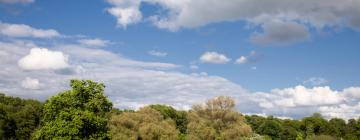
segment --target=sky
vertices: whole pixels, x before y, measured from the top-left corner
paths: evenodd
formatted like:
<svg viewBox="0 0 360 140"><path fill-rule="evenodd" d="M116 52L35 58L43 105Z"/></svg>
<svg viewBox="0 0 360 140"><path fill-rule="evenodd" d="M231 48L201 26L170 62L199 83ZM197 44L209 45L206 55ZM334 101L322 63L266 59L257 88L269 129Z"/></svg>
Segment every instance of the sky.
<svg viewBox="0 0 360 140"><path fill-rule="evenodd" d="M193 104L201 103L213 97L223 95L233 97L236 101L238 110L245 114L271 115L279 117L298 119L319 111L325 118L338 117L347 119L360 117L360 54L360 0L214 0L86 0L68 0L56 1L34 0L0 0L0 92L13 96L43 100L69 88L69 79L89 79L106 84L105 93L117 108L125 108L136 109L145 105L158 103L171 105L178 109L190 109Z"/></svg>

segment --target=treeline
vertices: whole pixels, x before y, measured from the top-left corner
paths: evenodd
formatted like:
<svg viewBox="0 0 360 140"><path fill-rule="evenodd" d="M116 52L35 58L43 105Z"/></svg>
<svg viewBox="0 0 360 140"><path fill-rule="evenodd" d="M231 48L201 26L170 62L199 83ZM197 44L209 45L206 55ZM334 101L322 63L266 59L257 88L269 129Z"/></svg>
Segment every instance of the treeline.
<svg viewBox="0 0 360 140"><path fill-rule="evenodd" d="M346 121L338 118L327 120L317 113L312 116L304 118L300 120L280 119L271 116L267 117L252 115L243 115L235 110L235 101L229 97L222 96L211 99L203 104L194 105L189 111L185 111L177 110L170 106L162 105L151 105L143 107L136 111L132 110L120 109L112 108L112 104L104 94L105 85L88 80L71 80L70 84L71 89L62 92L44 102L34 100L11 97L0 94L0 139L7 140L26 140L30 139L37 140L64 139L100 139L131 140L272 140L360 140L360 119L351 119Z"/></svg>

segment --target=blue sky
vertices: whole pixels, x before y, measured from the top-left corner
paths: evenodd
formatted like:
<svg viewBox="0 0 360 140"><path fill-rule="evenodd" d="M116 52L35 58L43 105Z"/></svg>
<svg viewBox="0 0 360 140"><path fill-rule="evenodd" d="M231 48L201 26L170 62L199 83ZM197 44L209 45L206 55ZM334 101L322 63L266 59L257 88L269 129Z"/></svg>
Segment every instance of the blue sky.
<svg viewBox="0 0 360 140"><path fill-rule="evenodd" d="M250 0L234 1L215 1L207 2L202 0L197 2L186 1L182 2L157 0L95 0L91 1L83 0L72 1L16 0L12 2L0 0L0 19L1 23L0 48L4 53L9 54L17 47L24 52L14 55L14 60L0 61L1 66L16 69L19 73L7 73L1 70L5 78L0 81L0 90L11 95L42 99L66 87L67 79L76 78L88 78L109 84L109 96L116 102L125 98L126 103L115 103L119 107L136 107L146 104L158 102L186 108L190 103L196 103L216 95L228 95L237 98L250 94L252 99L264 94L270 97L262 100L246 99L254 104L254 109L240 108L250 113L299 118L312 112L300 113L305 109L311 108L310 111L328 113L328 117L334 117L335 109L341 110L343 103L349 108L356 108L360 100L348 101L350 95L360 97L360 78L359 74L360 68L359 42L360 38L359 10L360 2L343 2L343 4L332 3L324 4L324 0L316 2L308 1L296 1L282 7L278 5L288 0L274 0L267 4L254 4ZM220 80L214 83L202 83L212 85L214 89L223 84L222 79L231 86L213 94L201 93L194 95L200 99L185 103L180 102L192 97L190 93L185 96L179 96L180 100L170 101L165 97L161 99L145 99L140 97L158 91L163 94L162 86L147 88L148 81L163 80L156 77L156 73L164 73L170 75L178 74L182 77L188 77L200 84L192 89L207 92L201 84L203 78ZM297 94L309 93L310 101L317 98L312 95L317 93L319 88L325 88L318 92L326 98L337 98L333 93L342 98L329 103L322 100L312 105L297 101ZM20 59L33 58L30 52L34 48L42 48L47 50L34 51L34 55L38 52L44 57L51 57L47 60L58 60L51 56L57 52L62 54L58 62L26 61L20 63ZM145 70L148 77L139 78L147 80L129 85L140 91L125 90L116 84L140 79L127 74L136 74L137 70L141 76ZM86 70L89 62L101 67L91 76L77 73L63 74L64 71ZM124 72L125 81L121 82L115 78L98 78L106 77L102 71L117 75L117 69L135 69ZM40 37L30 33L37 30L53 30L58 34L53 37ZM62 80L59 88L44 90L45 86L54 84L45 77L55 77ZM29 31L18 31L22 34L9 29L11 25L22 25L30 27ZM271 101L274 97L280 101L284 98L293 100L292 105L287 106ZM174 96L192 91L190 87L184 92L172 84L169 91L177 90ZM125 64L115 68L114 64L107 61L116 61L116 66L125 59L139 64ZM195 84L183 79L176 82L181 87ZM102 44L89 45L79 40L96 40ZM358 115L360 111L355 111L348 115L339 117L349 118ZM307 12L310 6L316 4L318 11ZM289 94L290 98L282 96L280 92L273 89L279 89ZM16 79L20 80L18 89L9 85L15 83ZM35 95L21 93L33 88ZM273 107L279 106L284 108L278 109L263 107L262 103ZM175 66L177 68L164 68L162 64ZM332 6L337 6L338 11L328 9ZM40 66L30 66L30 64L45 64ZM89 58L90 52L98 52ZM236 63L241 56L243 61ZM238 90L246 92L243 96ZM125 96L115 92L124 92ZM256 6L266 6L263 8L256 8ZM303 7L297 5L303 3ZM218 93L228 91L230 93Z"/></svg>

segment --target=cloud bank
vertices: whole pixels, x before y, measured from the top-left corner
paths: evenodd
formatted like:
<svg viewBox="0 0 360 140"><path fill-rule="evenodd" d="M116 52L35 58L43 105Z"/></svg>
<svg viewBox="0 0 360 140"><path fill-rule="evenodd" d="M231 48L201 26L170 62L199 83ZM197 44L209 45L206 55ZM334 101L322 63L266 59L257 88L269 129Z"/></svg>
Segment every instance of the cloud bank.
<svg viewBox="0 0 360 140"><path fill-rule="evenodd" d="M149 21L155 26L161 29L165 29L171 31L176 31L185 28L194 28L203 26L214 23L233 21L242 21L254 26L262 29L261 33L256 32L250 37L250 41L257 44L263 44L267 43L276 44L285 44L303 41L309 37L309 29L315 28L320 30L326 27L347 27L356 30L360 30L360 1L354 0L269 0L265 1L261 0L229 0L225 1L213 0L158 0L106 0L113 6L107 9L108 13L116 17L118 25L124 27L144 21ZM155 14L143 17L140 7L143 3L154 5L159 10Z"/></svg>

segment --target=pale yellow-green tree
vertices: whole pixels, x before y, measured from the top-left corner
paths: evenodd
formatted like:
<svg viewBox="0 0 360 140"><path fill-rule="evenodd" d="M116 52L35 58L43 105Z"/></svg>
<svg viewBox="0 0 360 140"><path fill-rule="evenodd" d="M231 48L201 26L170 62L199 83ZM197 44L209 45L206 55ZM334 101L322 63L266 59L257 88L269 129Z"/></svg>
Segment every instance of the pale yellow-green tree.
<svg viewBox="0 0 360 140"><path fill-rule="evenodd" d="M192 109L189 111L188 118L189 123L187 129L188 135L188 139L195 140L224 140L233 139L231 140L245 139L253 135L251 127L245 123L245 120L243 116L235 110L235 102L232 98L224 96L220 96L213 99L208 100L205 105L194 105Z"/></svg>
<svg viewBox="0 0 360 140"><path fill-rule="evenodd" d="M118 115L113 115L110 121L109 126L112 135L112 139L117 140L139 140L137 139L146 140L176 140L179 134L179 132L176 128L175 122L170 119L165 119L159 112L152 108L148 107L145 107L135 112L125 112Z"/></svg>

